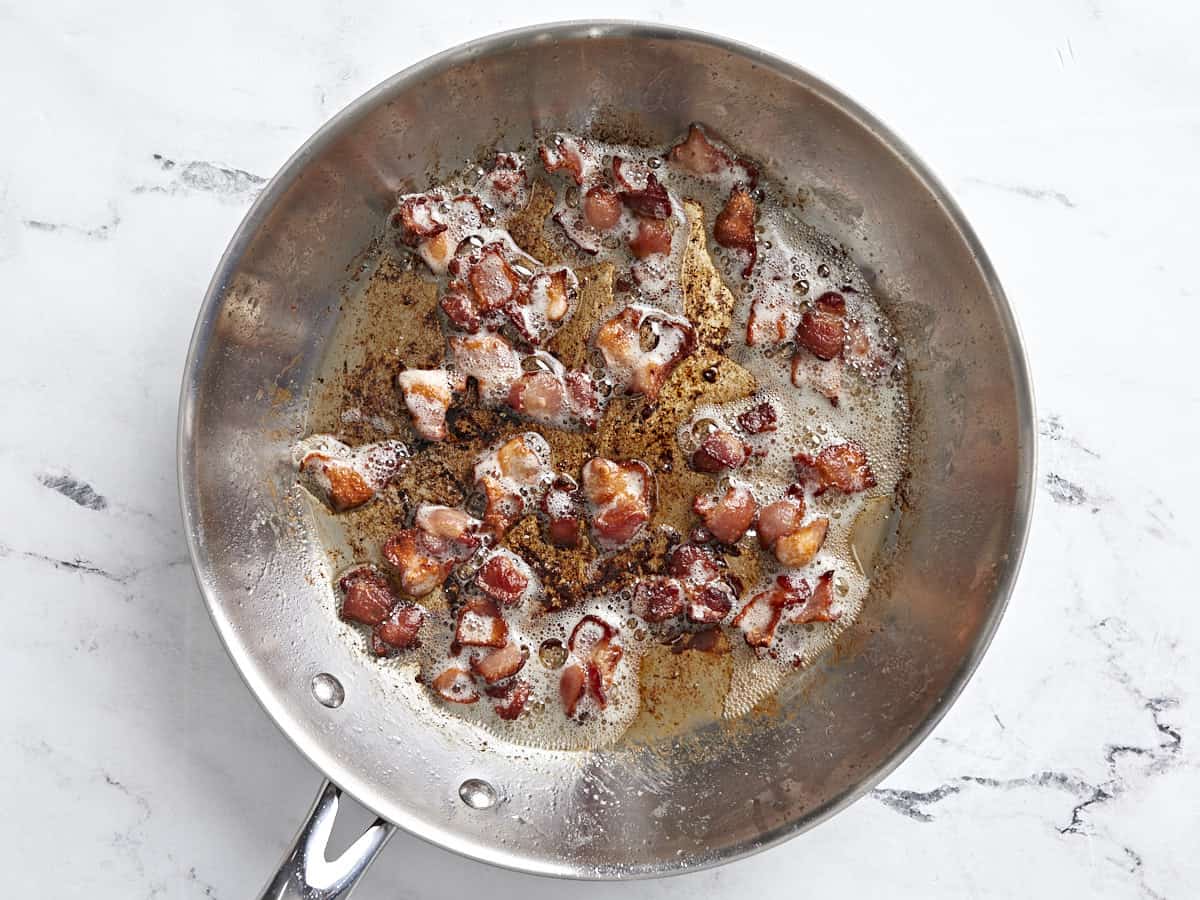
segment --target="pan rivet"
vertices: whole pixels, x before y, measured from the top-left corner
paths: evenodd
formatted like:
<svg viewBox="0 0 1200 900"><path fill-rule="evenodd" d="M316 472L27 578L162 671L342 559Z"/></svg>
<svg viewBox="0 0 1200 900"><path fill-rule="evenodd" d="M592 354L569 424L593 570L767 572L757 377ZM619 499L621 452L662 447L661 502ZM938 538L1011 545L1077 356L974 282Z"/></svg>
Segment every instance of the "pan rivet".
<svg viewBox="0 0 1200 900"><path fill-rule="evenodd" d="M311 686L313 694L319 703L330 708L336 708L341 706L345 699L345 692L343 686L337 678L327 673L319 673L312 680Z"/></svg>
<svg viewBox="0 0 1200 900"><path fill-rule="evenodd" d="M459 792L460 797L465 804L474 809L488 809L495 805L497 798L496 792L491 784L480 779L471 778L465 781L460 785Z"/></svg>

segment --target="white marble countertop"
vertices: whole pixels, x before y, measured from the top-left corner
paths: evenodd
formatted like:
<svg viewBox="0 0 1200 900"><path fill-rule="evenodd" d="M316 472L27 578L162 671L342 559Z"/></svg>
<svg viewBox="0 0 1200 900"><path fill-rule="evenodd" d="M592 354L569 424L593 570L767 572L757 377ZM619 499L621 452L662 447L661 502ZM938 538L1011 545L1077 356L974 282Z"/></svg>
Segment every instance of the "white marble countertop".
<svg viewBox="0 0 1200 900"><path fill-rule="evenodd" d="M486 877L490 896L629 898L829 895L943 897L1067 896L1190 897L1200 892L1200 617L1194 569L1200 520L1200 400L1194 375L1199 298L1194 273L1200 154L1200 16L1194 3L1082 0L1052 4L1018 0L988 10L966 3L762 3L775 14L742 19L717 2L608 3L603 9L532 0L515 9L463 0L445 12L399 3L255 2L84 4L56 1L1 4L0 279L6 321L0 365L0 558L5 608L0 637L0 768L7 814L0 823L0 861L9 894L27 897L249 897L262 883L311 800L320 779L262 713L224 654L193 583L176 508L174 444L178 380L196 310L218 257L258 188L319 124L371 85L430 52L502 28L589 13L660 20L724 33L796 60L871 108L921 153L959 199L990 253L1023 325L1042 416L1037 514L1019 587L990 652L960 700L929 740L876 791L817 830L745 862L661 882L571 886L488 869L398 835L356 895L363 898L463 896Z"/></svg>

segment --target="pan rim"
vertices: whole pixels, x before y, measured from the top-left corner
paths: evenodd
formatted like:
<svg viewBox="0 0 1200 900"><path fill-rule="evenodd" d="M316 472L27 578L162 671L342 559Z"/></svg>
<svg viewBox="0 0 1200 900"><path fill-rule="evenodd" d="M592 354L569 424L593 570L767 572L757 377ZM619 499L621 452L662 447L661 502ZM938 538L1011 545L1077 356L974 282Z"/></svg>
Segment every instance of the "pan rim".
<svg viewBox="0 0 1200 900"><path fill-rule="evenodd" d="M239 644L204 571L208 566L197 527L200 503L189 427L194 419L194 390L212 333L216 310L232 271L281 196L299 175L305 164L392 91L479 55L540 41L612 38L690 41L742 57L800 83L852 119L899 159L935 200L972 255L995 306L1002 330L1008 335L1018 421L1018 484L1004 570L995 584L992 609L952 680L925 719L885 762L862 777L857 784L794 821L725 849L712 858L644 864L629 868L582 868L466 841L447 828L415 815L389 817L402 830L451 852L522 873L585 880L631 880L694 872L741 859L779 844L824 821L868 793L901 764L927 738L966 687L988 649L1015 589L1032 522L1037 467L1036 414L1031 373L1019 324L989 257L953 196L912 149L863 106L797 64L747 44L704 31L632 20L592 19L557 21L503 31L461 44L424 59L383 80L331 117L291 155L256 198L225 249L206 291L189 343L180 391L176 453L179 500L193 573L215 628L240 677L277 727L313 766L357 799L373 794L354 771L308 737L261 678L251 653Z"/></svg>

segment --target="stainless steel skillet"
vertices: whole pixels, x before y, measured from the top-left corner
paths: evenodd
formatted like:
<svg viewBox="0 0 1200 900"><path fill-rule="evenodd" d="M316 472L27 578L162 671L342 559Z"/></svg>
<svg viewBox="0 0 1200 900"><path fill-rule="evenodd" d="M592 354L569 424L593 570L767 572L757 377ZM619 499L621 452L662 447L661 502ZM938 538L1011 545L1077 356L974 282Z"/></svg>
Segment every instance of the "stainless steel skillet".
<svg viewBox="0 0 1200 900"><path fill-rule="evenodd" d="M804 71L751 48L697 32L628 23L581 21L500 34L442 53L384 82L334 117L291 158L254 203L219 264L201 310L186 363L179 422L179 487L193 565L216 627L249 687L283 731L326 777L379 814L381 820L338 862L323 865L323 846L339 790L327 784L268 896L342 897L396 826L442 846L488 863L545 875L604 880L663 875L725 863L793 836L836 812L870 789L924 738L959 693L990 641L1014 583L1028 527L1033 484L1035 423L1030 383L1016 325L991 266L956 205L911 151L859 106ZM464 722L430 722L396 699L395 671L365 659L337 624L324 554L295 495L289 444L302 433L311 383L335 324L340 293L400 189L422 186L431 167L453 168L488 145L528 141L534 129L584 129L598 117L613 117L647 137L666 142L694 120L704 121L807 193L810 220L845 244L897 325L910 363L915 407L911 472L895 560L860 620L814 670L784 688L776 715L706 728L656 744L583 753L548 752L487 743Z"/></svg>

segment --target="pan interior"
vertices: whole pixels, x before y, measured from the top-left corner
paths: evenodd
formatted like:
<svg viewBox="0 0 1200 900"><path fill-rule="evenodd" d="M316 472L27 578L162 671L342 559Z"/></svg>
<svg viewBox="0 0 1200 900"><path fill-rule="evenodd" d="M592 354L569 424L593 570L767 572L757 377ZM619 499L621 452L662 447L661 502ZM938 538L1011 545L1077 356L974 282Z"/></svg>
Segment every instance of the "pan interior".
<svg viewBox="0 0 1200 900"><path fill-rule="evenodd" d="M726 861L803 829L866 790L925 735L973 669L1001 614L1024 542L1032 467L1032 405L1015 326L986 260L952 203L903 147L852 103L804 73L752 51L698 35L627 25L568 26L497 37L440 56L383 84L333 120L288 163L249 213L215 276L194 338L181 411L181 488L197 572L215 621L243 675L273 717L315 764L370 807L413 832L479 859L535 872L580 877L636 877ZM913 414L906 506L886 584L835 648L754 716L586 753L539 750L496 743L457 718L421 716L396 697L414 687L393 668L368 664L354 643L330 625L327 557L294 484L290 445L306 431L312 388L338 324L340 307L397 192L425 188L430 172L451 171L492 145L525 143L534 130L622 129L665 143L694 120L706 121L808 195L808 221L843 244L895 324L910 366ZM463 804L458 787L470 777L493 784L500 802L485 810ZM336 675L346 699L333 709L314 698L310 687L319 673Z"/></svg>

